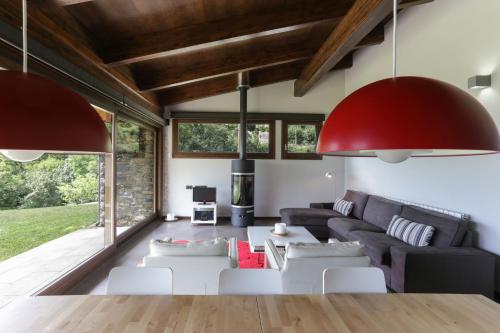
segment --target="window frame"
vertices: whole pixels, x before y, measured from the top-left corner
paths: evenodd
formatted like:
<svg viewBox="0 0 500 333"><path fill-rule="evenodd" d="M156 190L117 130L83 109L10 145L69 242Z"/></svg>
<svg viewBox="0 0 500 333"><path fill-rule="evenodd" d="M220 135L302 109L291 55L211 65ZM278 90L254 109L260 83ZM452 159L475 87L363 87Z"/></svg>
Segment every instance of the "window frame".
<svg viewBox="0 0 500 333"><path fill-rule="evenodd" d="M323 123L322 121L308 121L286 120L282 120L281 125L281 159L286 160L322 160L323 156L316 153L292 153L287 151L288 143L288 125L314 125L316 130L316 141L319 136Z"/></svg>
<svg viewBox="0 0 500 333"><path fill-rule="evenodd" d="M212 159L237 159L239 156L239 152L184 152L179 150L179 124L186 123L199 123L222 124L239 124L239 121L234 119L173 119L172 124L172 142L171 146L172 152L172 158L189 158ZM252 120L254 119L246 121L249 123L254 124L265 124L269 125L269 151L266 153L247 153L247 157L250 159L275 159L275 120Z"/></svg>

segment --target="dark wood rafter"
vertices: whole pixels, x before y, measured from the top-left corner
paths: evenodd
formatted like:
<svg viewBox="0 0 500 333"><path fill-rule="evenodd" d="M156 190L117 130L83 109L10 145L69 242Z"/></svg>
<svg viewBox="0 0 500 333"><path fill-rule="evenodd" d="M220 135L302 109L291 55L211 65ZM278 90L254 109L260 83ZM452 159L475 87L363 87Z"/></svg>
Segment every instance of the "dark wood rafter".
<svg viewBox="0 0 500 333"><path fill-rule="evenodd" d="M93 0L30 0L29 3L42 8L49 8L61 6L68 6L75 5L92 1L95 1Z"/></svg>
<svg viewBox="0 0 500 333"><path fill-rule="evenodd" d="M197 82L189 83L158 91L158 96L160 104L165 105L171 105L236 91L237 83L237 74L231 74L223 76L202 80ZM302 60L250 71L250 83L251 87L256 87L296 79L304 65L307 63L308 59ZM351 67L353 62L352 55L347 55L333 70L345 69Z"/></svg>
<svg viewBox="0 0 500 333"><path fill-rule="evenodd" d="M260 37L250 41L238 42L231 45L216 47L206 50L193 52L188 54L179 55L131 65L132 70L140 87L143 91L150 91L159 90L201 80L234 74L243 71L249 71L274 66L306 59L311 57L330 32L334 25L330 23L320 23L314 26L276 35ZM383 29L375 29L374 33L362 41L357 47L367 46L382 42L384 37Z"/></svg>
<svg viewBox="0 0 500 333"><path fill-rule="evenodd" d="M335 28L323 44L302 71L299 77L294 84L294 96L299 97L304 96L311 87L317 82L347 54L353 50L364 38L388 17L392 11L393 5L393 0L357 0L352 7ZM399 0L399 3L403 3L404 8L413 5L429 1L417 0Z"/></svg>
<svg viewBox="0 0 500 333"><path fill-rule="evenodd" d="M417 5L419 5L431 2L435 0L401 0L399 4L398 9L403 9Z"/></svg>
<svg viewBox="0 0 500 333"><path fill-rule="evenodd" d="M253 16L232 17L228 19L183 27L153 33L119 41L116 45L111 45L105 48L102 53L103 58L107 64L112 66L130 64L140 61L149 60L209 47L215 44L229 43L251 39L263 34L270 35L280 33L284 28L288 31L300 29L323 20L338 22L345 14L351 5L351 1L327 1L314 6L305 5L265 12L259 15Z"/></svg>

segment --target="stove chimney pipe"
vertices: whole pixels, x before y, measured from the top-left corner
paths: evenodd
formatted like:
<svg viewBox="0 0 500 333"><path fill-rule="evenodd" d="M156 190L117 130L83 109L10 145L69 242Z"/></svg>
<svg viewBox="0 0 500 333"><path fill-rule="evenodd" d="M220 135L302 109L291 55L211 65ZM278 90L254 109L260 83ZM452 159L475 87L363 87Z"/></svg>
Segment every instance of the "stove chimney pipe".
<svg viewBox="0 0 500 333"><path fill-rule="evenodd" d="M247 91L249 88L249 79L248 72L240 72L238 75L238 89L240 92L240 122L239 145L239 155L240 160L246 160L247 154L246 150L247 142Z"/></svg>

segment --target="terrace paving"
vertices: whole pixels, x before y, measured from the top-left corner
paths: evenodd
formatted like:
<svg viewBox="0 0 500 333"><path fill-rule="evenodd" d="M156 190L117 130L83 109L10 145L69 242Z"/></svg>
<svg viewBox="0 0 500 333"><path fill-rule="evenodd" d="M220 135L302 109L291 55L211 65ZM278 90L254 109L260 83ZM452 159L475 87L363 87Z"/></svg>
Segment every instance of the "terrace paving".
<svg viewBox="0 0 500 333"><path fill-rule="evenodd" d="M103 228L91 228L80 230L70 233L3 261L0 264L0 308L14 300L19 296L32 295L62 275L100 250L104 248L104 235ZM129 227L119 227L117 232L119 234Z"/></svg>

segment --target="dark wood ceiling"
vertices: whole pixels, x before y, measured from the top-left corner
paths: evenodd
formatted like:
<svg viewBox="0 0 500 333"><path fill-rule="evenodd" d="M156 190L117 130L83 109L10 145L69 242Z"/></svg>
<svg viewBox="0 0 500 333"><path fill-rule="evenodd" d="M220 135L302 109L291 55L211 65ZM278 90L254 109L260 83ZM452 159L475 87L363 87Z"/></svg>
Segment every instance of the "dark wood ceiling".
<svg viewBox="0 0 500 333"><path fill-rule="evenodd" d="M30 0L30 35L66 55L71 60L83 59L83 67L111 80L154 109L196 99L234 91L238 72L249 72L252 85L259 86L287 80L301 79L295 83L295 96L302 96L328 71L352 67L352 55L358 48L380 43L384 40L384 23L390 13L392 0ZM1 4L0 18L19 23L19 0L8 0L8 5ZM431 1L427 0L401 0L400 8Z"/></svg>

